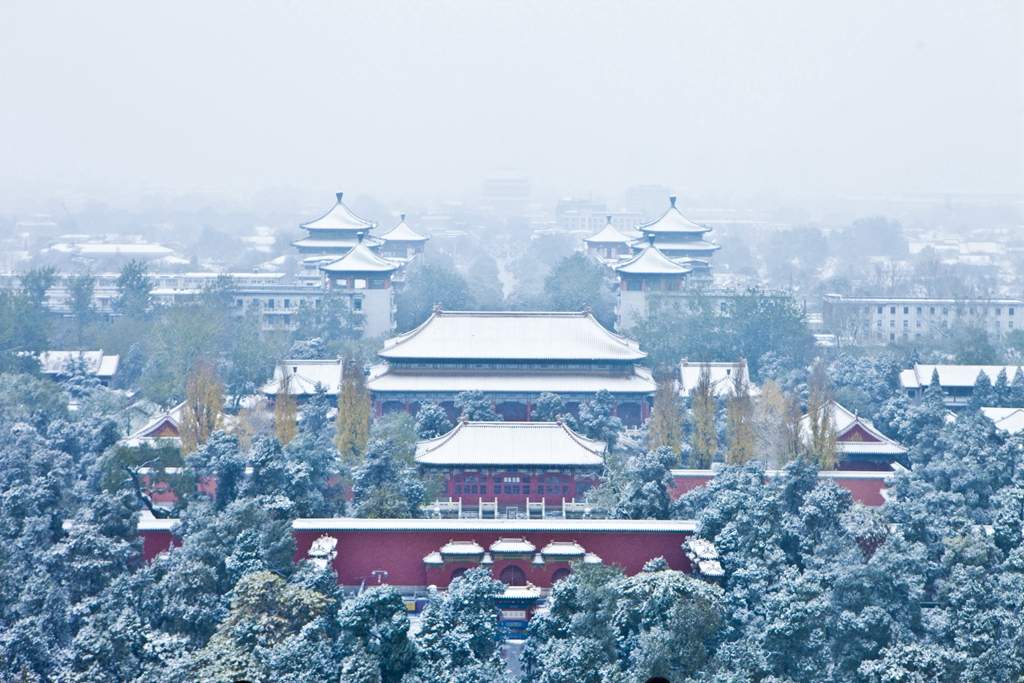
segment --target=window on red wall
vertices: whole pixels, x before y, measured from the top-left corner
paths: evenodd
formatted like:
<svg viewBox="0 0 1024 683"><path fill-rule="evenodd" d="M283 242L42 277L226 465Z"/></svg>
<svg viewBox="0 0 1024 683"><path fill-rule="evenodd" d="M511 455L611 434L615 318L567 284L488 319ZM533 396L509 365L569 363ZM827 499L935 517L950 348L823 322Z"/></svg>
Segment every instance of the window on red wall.
<svg viewBox="0 0 1024 683"><path fill-rule="evenodd" d="M522 586L526 584L526 574L520 567L513 565L509 565L503 569L499 576L499 580L509 586Z"/></svg>

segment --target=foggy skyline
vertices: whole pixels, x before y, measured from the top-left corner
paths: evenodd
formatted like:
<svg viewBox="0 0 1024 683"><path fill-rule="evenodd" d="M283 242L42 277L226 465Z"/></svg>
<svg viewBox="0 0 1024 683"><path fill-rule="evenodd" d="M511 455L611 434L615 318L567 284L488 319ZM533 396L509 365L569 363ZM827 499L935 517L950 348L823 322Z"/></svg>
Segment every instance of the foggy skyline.
<svg viewBox="0 0 1024 683"><path fill-rule="evenodd" d="M206 192L238 197L270 187L329 195L336 190L420 199L472 192L485 176L508 169L564 193L615 193L632 184L663 183L682 193L1017 193L1024 185L1024 75L1020 2L893 2L871 0L857 3L622 3L132 3L6 2L0 9L1 148L0 210L24 197L41 198L68 191L105 199L147 192Z"/></svg>

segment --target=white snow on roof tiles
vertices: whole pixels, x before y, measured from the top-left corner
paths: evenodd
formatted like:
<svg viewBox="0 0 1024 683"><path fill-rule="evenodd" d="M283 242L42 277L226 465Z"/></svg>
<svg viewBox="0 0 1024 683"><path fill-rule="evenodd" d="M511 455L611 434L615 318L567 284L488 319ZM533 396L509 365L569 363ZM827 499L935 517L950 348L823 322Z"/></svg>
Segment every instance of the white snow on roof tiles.
<svg viewBox="0 0 1024 683"><path fill-rule="evenodd" d="M833 400L832 404L832 419L837 436L836 448L840 454L851 455L864 455L868 454L889 455L900 455L906 453L908 449L879 431L870 420L859 416ZM859 441L852 439L844 440L844 434L854 428L858 427L877 439L877 441ZM801 419L801 432L805 439L809 439L811 432L809 415L804 415Z"/></svg>
<svg viewBox="0 0 1024 683"><path fill-rule="evenodd" d="M382 257L373 252L365 245L360 243L355 245L348 253L333 262L320 266L321 270L332 273L349 272L390 272L398 269L399 265L395 262Z"/></svg>
<svg viewBox="0 0 1024 683"><path fill-rule="evenodd" d="M402 214L400 221L393 229L380 236L380 239L387 241L424 242L428 240L429 238L414 231L407 223L405 219L405 214Z"/></svg>
<svg viewBox="0 0 1024 683"><path fill-rule="evenodd" d="M746 383L751 396L758 396L761 392L757 386L750 383L749 372L747 366L738 362L724 362L720 361L706 362L690 361L685 359L680 362L680 396L687 396L699 381L701 369L707 367L714 393L718 397L722 398L732 396L734 392L734 382L737 373L741 373Z"/></svg>
<svg viewBox="0 0 1024 683"><path fill-rule="evenodd" d="M361 230L368 231L374 227L375 223L358 216L347 207L342 200L343 195L339 192L336 196L336 204L325 214L317 219L301 225L302 228L309 230Z"/></svg>
<svg viewBox="0 0 1024 683"><path fill-rule="evenodd" d="M438 310L414 330L387 340L378 355L386 359L598 360L633 361L647 357L637 342L618 335L605 328L589 312L494 312L446 311Z"/></svg>
<svg viewBox="0 0 1024 683"><path fill-rule="evenodd" d="M1009 434L1012 435L1024 432L1024 408L984 407L980 411L995 424L996 428Z"/></svg>
<svg viewBox="0 0 1024 683"><path fill-rule="evenodd" d="M463 556L464 555L482 555L484 552L484 548L474 541L450 541L440 548L440 552L442 556L447 555Z"/></svg>
<svg viewBox="0 0 1024 683"><path fill-rule="evenodd" d="M602 465L606 444L579 435L563 424L555 422L460 422L448 433L433 439L417 442L415 461L424 465L478 465L595 466Z"/></svg>
<svg viewBox="0 0 1024 683"><path fill-rule="evenodd" d="M70 371L76 363L80 363L83 370L88 374L103 378L110 378L116 373L119 363L119 355L105 355L101 349L93 351L45 351L39 354L40 371L44 374L64 374Z"/></svg>
<svg viewBox="0 0 1024 683"><path fill-rule="evenodd" d="M300 518L293 521L292 527L293 531L431 531L520 533L543 532L608 532L612 533L649 532L694 533L697 521L691 520L560 519L459 519L393 518L379 519L343 517L339 518Z"/></svg>
<svg viewBox="0 0 1024 683"><path fill-rule="evenodd" d="M669 209L658 219L639 225L638 229L644 232L667 233L696 233L701 234L709 231L709 229L692 222L683 215L676 206L676 196L671 196Z"/></svg>
<svg viewBox="0 0 1024 683"><path fill-rule="evenodd" d="M617 243L627 244L636 237L627 235L617 229L609 220L603 228L598 232L590 237L584 239L585 242L598 244Z"/></svg>
<svg viewBox="0 0 1024 683"><path fill-rule="evenodd" d="M1005 370L1008 381L1012 381L1018 369L1022 367L1017 365L948 365L916 364L913 368L900 372L900 381L903 389L914 389L927 387L930 383L933 371L938 371L940 385L944 387L958 387L962 388L973 387L980 372L984 372L994 384L1001 370Z"/></svg>
<svg viewBox="0 0 1024 683"><path fill-rule="evenodd" d="M447 374L442 372L407 374L391 372L387 365L380 364L373 367L366 385L370 391L381 393L455 393L472 390L488 393L525 393L536 394L547 392L562 394L594 394L602 388L614 394L649 394L655 391L656 385L648 370L636 365L632 373L625 375L605 375L594 373L547 373L521 374L511 371L507 374Z"/></svg>
<svg viewBox="0 0 1024 683"><path fill-rule="evenodd" d="M666 256L656 245L648 244L640 253L626 259L615 266L615 270L621 273L636 274L683 275L692 271L690 267L682 265Z"/></svg>
<svg viewBox="0 0 1024 683"><path fill-rule="evenodd" d="M489 549L491 553L500 554L531 554L535 552L536 547L526 539L520 538L500 538L492 544Z"/></svg>
<svg viewBox="0 0 1024 683"><path fill-rule="evenodd" d="M581 557L585 555L586 551L581 545L573 541L551 541L541 549L541 555L546 558L549 557Z"/></svg>
<svg viewBox="0 0 1024 683"><path fill-rule="evenodd" d="M315 393L317 384L321 385L328 395L336 396L340 392L343 370L343 365L341 359L326 360L283 360L279 362L274 371L273 378L263 386L262 392L269 395L275 395L281 390L283 382L287 377L288 385L288 393L292 395L311 395Z"/></svg>

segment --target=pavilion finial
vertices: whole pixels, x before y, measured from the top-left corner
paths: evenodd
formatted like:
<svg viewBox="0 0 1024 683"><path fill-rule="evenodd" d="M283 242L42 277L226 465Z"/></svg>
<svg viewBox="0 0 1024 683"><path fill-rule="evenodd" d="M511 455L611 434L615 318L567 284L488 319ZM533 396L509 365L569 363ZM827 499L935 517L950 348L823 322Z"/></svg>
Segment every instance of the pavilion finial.
<svg viewBox="0 0 1024 683"><path fill-rule="evenodd" d="M338 204L342 203L343 196L344 192L339 191L337 192L336 193L336 198Z"/></svg>
<svg viewBox="0 0 1024 683"><path fill-rule="evenodd" d="M364 231L361 231L357 232L357 237L358 243L362 243L365 236L365 232Z"/></svg>
<svg viewBox="0 0 1024 683"><path fill-rule="evenodd" d="M612 214L606 214L607 224L612 224L613 217Z"/></svg>
<svg viewBox="0 0 1024 683"><path fill-rule="evenodd" d="M400 212L400 222L405 222L406 218L406 213L402 212L401 214Z"/></svg>
<svg viewBox="0 0 1024 683"><path fill-rule="evenodd" d="M649 245L652 246L654 245L656 235L652 232L648 232L646 235Z"/></svg>
<svg viewBox="0 0 1024 683"><path fill-rule="evenodd" d="M677 195L674 194L669 197L671 209L676 207L677 198Z"/></svg>

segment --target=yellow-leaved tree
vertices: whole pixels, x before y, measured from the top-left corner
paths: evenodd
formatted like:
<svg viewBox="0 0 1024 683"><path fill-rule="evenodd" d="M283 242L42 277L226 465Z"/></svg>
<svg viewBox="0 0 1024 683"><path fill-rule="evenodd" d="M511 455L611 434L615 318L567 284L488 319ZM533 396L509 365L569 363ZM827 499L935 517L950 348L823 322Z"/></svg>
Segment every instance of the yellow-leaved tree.
<svg viewBox="0 0 1024 683"><path fill-rule="evenodd" d="M648 429L648 446L652 450L662 447L668 447L678 456L681 451L683 435L682 425L683 417L683 409L678 394L673 377L666 373L658 378L657 382L653 408Z"/></svg>
<svg viewBox="0 0 1024 683"><path fill-rule="evenodd" d="M371 403L366 387L361 365L351 360L345 364L341 390L339 394L335 444L343 461L350 464L358 462L365 450L369 437L369 429L371 413Z"/></svg>
<svg viewBox="0 0 1024 683"><path fill-rule="evenodd" d="M193 365L189 373L186 384L186 398L182 413L182 420L179 429L183 454L191 453L207 441L211 434L220 426L224 402L223 395L223 387L213 364L204 359L199 359Z"/></svg>
<svg viewBox="0 0 1024 683"><path fill-rule="evenodd" d="M290 393L291 378L286 368L282 366L282 376L278 383L278 387L274 400L274 428L277 439L283 445L287 445L295 436L297 432L297 405L295 397Z"/></svg>

